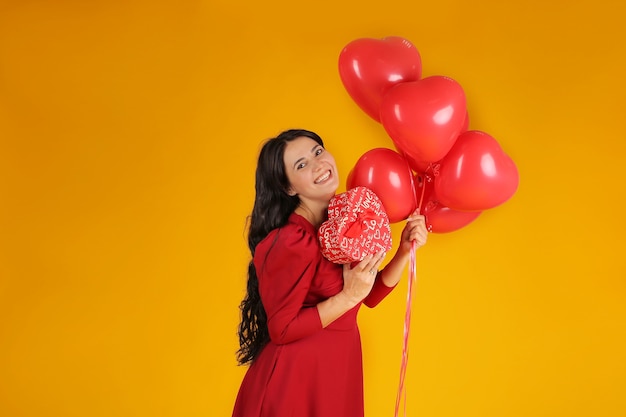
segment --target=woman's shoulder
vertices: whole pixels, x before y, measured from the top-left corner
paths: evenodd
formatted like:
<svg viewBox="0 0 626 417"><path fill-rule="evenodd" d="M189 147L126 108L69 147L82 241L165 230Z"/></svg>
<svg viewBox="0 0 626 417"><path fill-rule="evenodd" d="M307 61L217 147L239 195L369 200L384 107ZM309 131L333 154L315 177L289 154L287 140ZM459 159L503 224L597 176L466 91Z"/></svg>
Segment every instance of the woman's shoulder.
<svg viewBox="0 0 626 417"><path fill-rule="evenodd" d="M285 225L270 232L258 245L256 251L266 252L273 248L284 250L290 252L306 251L306 248L319 250L319 244L317 238L317 233L314 226L303 217L293 212Z"/></svg>

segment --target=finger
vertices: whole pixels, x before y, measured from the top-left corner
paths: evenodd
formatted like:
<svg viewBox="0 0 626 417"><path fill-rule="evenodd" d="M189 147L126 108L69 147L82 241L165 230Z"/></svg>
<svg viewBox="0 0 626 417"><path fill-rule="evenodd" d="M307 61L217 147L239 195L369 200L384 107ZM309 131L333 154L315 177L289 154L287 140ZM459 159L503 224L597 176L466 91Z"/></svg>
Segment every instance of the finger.
<svg viewBox="0 0 626 417"><path fill-rule="evenodd" d="M420 233L418 229L414 229L409 232L407 240L410 241L412 241L417 239L420 237Z"/></svg>
<svg viewBox="0 0 626 417"><path fill-rule="evenodd" d="M375 255L372 259L369 266L370 270L377 270L378 266L382 263L383 260L385 255L385 251L381 251L376 254Z"/></svg>
<svg viewBox="0 0 626 417"><path fill-rule="evenodd" d="M378 269L382 263L386 254L386 253L383 252L382 256L379 258L375 265L375 268Z"/></svg>
<svg viewBox="0 0 626 417"><path fill-rule="evenodd" d="M360 272L369 271L369 265L374 255L372 254L368 254L361 260L357 266Z"/></svg>
<svg viewBox="0 0 626 417"><path fill-rule="evenodd" d="M421 222L418 222L410 228L409 232L410 236L415 236L413 235L421 234L423 235L428 233L428 231L425 222L419 221Z"/></svg>
<svg viewBox="0 0 626 417"><path fill-rule="evenodd" d="M425 216L421 215L420 215L413 217L410 223L411 223L411 226L418 226L425 225Z"/></svg>
<svg viewBox="0 0 626 417"><path fill-rule="evenodd" d="M414 239L412 240L416 239L425 240L428 236L428 231L426 230L418 229L410 236Z"/></svg>
<svg viewBox="0 0 626 417"><path fill-rule="evenodd" d="M417 225L410 230L410 235L412 236L421 235L425 235L428 233L427 229L424 224L420 224L422 225Z"/></svg>
<svg viewBox="0 0 626 417"><path fill-rule="evenodd" d="M421 244L425 243L427 239L427 234L423 233L416 233L414 237L411 239Z"/></svg>

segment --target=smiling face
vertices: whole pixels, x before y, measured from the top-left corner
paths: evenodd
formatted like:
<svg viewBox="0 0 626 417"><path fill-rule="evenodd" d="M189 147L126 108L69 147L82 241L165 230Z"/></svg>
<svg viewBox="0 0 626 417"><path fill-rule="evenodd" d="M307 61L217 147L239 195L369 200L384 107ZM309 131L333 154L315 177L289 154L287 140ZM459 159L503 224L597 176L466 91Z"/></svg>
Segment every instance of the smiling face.
<svg viewBox="0 0 626 417"><path fill-rule="evenodd" d="M284 154L285 169L290 186L288 191L290 195L298 195L301 202L312 208L319 206L325 208L330 200L335 194L339 184L339 180L335 161L332 155L314 140L303 136L295 139L287 143Z"/></svg>

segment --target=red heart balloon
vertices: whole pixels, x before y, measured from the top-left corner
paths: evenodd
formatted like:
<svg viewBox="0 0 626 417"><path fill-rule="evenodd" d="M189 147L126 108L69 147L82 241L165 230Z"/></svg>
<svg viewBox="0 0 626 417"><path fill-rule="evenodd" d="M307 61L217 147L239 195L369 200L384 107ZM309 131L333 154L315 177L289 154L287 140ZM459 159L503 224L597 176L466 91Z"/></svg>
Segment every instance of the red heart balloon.
<svg viewBox="0 0 626 417"><path fill-rule="evenodd" d="M440 161L434 162L428 162L420 161L416 160L409 155L399 150L399 151L407 160L411 168L416 172L421 173L432 174L432 166L437 164ZM466 112L465 120L461 129L461 133L467 131L469 126L469 114Z"/></svg>
<svg viewBox="0 0 626 417"><path fill-rule="evenodd" d="M389 218L390 223L395 223L406 219L416 208L414 196L413 174L406 160L399 154L391 149L377 148L369 151L361 156L349 174L347 180L347 190L359 186L366 187L373 191L381 201Z"/></svg>
<svg viewBox="0 0 626 417"><path fill-rule="evenodd" d="M414 159L409 155L405 154L400 151L407 160L409 164L409 165L415 172L422 173L426 173L429 169L431 163L428 162L418 161Z"/></svg>
<svg viewBox="0 0 626 417"><path fill-rule="evenodd" d="M383 98L380 113L381 122L397 148L410 159L427 163L440 161L452 147L457 137L461 132L467 117L465 93L460 85L450 78L442 76L431 76L418 81L401 83L391 88Z"/></svg>
<svg viewBox="0 0 626 417"><path fill-rule="evenodd" d="M419 52L412 43L402 37L387 37L382 39L375 39L365 38L354 40L344 47L339 56L339 72L342 83L351 97L361 109L376 121L380 121L380 105L383 97L387 90L398 83L410 81L417 81L421 76L422 67Z"/></svg>
<svg viewBox="0 0 626 417"><path fill-rule="evenodd" d="M480 211L495 207L507 201L516 192L519 182L519 175L516 165L512 160L501 148L497 141L486 133L479 131L468 131L461 134L457 139L453 147L441 162L438 173L435 177L435 192L440 202L446 206L457 210L468 211Z"/></svg>
<svg viewBox="0 0 626 417"><path fill-rule="evenodd" d="M467 211L458 211L445 206L439 202L434 190L434 182L427 180L423 177L418 175L415 179L416 189L416 197L417 201L422 201L420 213L425 216L426 224L429 231L435 233L447 233L461 229L476 220L482 212L478 211L471 212Z"/></svg>

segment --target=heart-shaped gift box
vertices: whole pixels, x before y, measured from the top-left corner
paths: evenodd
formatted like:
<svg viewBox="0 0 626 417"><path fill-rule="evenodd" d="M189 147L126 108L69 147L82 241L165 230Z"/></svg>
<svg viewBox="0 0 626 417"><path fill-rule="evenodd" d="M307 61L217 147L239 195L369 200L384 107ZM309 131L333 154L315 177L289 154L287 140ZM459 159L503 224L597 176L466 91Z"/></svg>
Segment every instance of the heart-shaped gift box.
<svg viewBox="0 0 626 417"><path fill-rule="evenodd" d="M381 201L373 191L366 187L360 186L336 195L330 201L328 209L328 219L319 227L318 236L323 256L334 263L342 264L360 261L367 255L391 249L392 243L389 219Z"/></svg>

